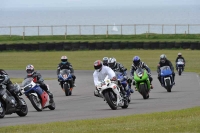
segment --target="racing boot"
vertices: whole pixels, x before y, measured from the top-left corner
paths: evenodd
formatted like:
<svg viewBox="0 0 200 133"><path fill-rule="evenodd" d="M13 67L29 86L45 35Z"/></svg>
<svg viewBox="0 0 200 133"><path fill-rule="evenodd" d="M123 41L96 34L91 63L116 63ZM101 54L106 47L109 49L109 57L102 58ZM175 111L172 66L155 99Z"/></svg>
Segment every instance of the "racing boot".
<svg viewBox="0 0 200 133"><path fill-rule="evenodd" d="M53 98L53 94L48 90L47 89L47 94L48 94L50 99L49 103L53 103L54 102Z"/></svg>

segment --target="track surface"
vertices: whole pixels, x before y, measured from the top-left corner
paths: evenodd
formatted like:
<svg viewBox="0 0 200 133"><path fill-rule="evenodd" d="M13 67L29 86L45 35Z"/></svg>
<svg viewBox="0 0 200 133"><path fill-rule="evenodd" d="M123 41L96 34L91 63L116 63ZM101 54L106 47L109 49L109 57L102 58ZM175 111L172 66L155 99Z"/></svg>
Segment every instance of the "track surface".
<svg viewBox="0 0 200 133"><path fill-rule="evenodd" d="M168 92L163 88L160 85L155 72L152 73L153 79L153 83L154 89L150 93L150 97L148 100L144 100L138 92L134 92L132 95L132 100L127 109L118 108L118 110L111 110L107 103L100 98L93 96L94 87L93 82L93 76L92 78L93 71L78 71L78 69L75 73L77 77L76 82L77 87L74 88L72 96L66 97L58 84L57 80L46 80L45 83L49 85L52 92L53 92L56 105L56 109L52 111L46 109L41 112L37 112L33 107L28 99L23 96L28 105L28 114L24 117L20 117L15 114L10 115L6 115L3 119L0 119L0 126L4 126L24 124L40 123L44 123L56 121L64 121L85 119L100 118L125 115L147 113L165 111L182 109L197 106L199 106L200 96L200 81L198 76L194 73L189 73L185 72L180 76L176 75L175 82L176 80L176 85L172 88L172 92ZM25 71L7 71L11 78L22 78L26 75ZM56 71L50 70L42 70L40 71L44 78L56 78Z"/></svg>

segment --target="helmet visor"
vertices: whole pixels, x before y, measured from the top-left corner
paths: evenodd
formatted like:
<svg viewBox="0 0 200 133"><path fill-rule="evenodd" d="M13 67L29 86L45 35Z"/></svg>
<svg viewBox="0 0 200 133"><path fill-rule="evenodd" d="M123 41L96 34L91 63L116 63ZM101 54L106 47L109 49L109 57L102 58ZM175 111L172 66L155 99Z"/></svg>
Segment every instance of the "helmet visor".
<svg viewBox="0 0 200 133"><path fill-rule="evenodd" d="M163 59L160 59L161 64L162 63L165 63L166 60L162 58Z"/></svg>
<svg viewBox="0 0 200 133"><path fill-rule="evenodd" d="M116 63L108 63L108 66L111 68L113 68L115 64Z"/></svg>

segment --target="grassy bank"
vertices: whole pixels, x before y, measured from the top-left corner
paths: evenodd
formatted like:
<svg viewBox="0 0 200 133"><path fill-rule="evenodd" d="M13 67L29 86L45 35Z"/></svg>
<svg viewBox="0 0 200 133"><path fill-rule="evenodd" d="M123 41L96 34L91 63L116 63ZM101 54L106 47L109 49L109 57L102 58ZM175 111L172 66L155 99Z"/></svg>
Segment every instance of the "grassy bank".
<svg viewBox="0 0 200 133"><path fill-rule="evenodd" d="M0 55L1 68L5 69L6 70L25 70L26 65L29 64L33 64L37 70L54 70L57 68L57 64L60 62L60 58L63 54L64 55L68 56L69 62L71 62L75 70L93 70L93 62L98 59L102 59L105 56L112 57L116 57L117 61L121 63L129 70L131 67L132 62L132 58L136 55L140 56L141 58L153 71L156 70L159 59L159 57L162 53L166 54L168 59L172 61L173 65L175 65L175 60L179 51L180 52L182 53L186 60L186 64L185 71L191 72L195 72L200 73L200 58L199 51L197 50L138 50L132 49L134 50L106 50L84 51L61 51L41 52L37 51L31 52L1 52Z"/></svg>
<svg viewBox="0 0 200 133"><path fill-rule="evenodd" d="M93 132L100 133L125 133L123 132L130 133L166 133L199 133L200 131L200 107L195 107L195 108L166 112L156 113L137 115L133 115L122 117L116 117L101 119L87 120L83 120L64 122L55 122L43 124L37 124L25 125L15 126L1 127L0 130L1 133L22 133L26 132L33 133L69 133L95 133Z"/></svg>
<svg viewBox="0 0 200 133"><path fill-rule="evenodd" d="M99 42L106 41L142 41L146 42L151 41L165 41L169 42L173 41L178 42L184 41L186 42L190 41L191 42L200 40L200 34L158 34L141 34L139 35L107 35L109 36L103 35L69 35L65 37L64 35L57 35L51 36L53 35L47 36L25 36L23 39L23 36L15 36L1 35L0 38L0 44L4 44L4 43L8 44L19 43L28 43L47 42L60 42L67 41L65 42L71 41L69 42L78 41L86 41L90 42L99 41Z"/></svg>

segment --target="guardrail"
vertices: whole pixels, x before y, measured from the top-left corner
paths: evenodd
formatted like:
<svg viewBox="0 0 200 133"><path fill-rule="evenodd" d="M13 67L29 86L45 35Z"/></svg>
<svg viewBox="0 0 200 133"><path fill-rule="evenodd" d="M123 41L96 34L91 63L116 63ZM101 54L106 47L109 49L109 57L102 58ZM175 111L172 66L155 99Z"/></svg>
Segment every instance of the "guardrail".
<svg viewBox="0 0 200 133"><path fill-rule="evenodd" d="M71 35L121 35L132 35L148 33L163 34L200 34L200 24L128 24L126 25L61 25L41 26L0 26L0 35L8 35L12 36L13 35L29 36L54 35L66 35L64 36Z"/></svg>

